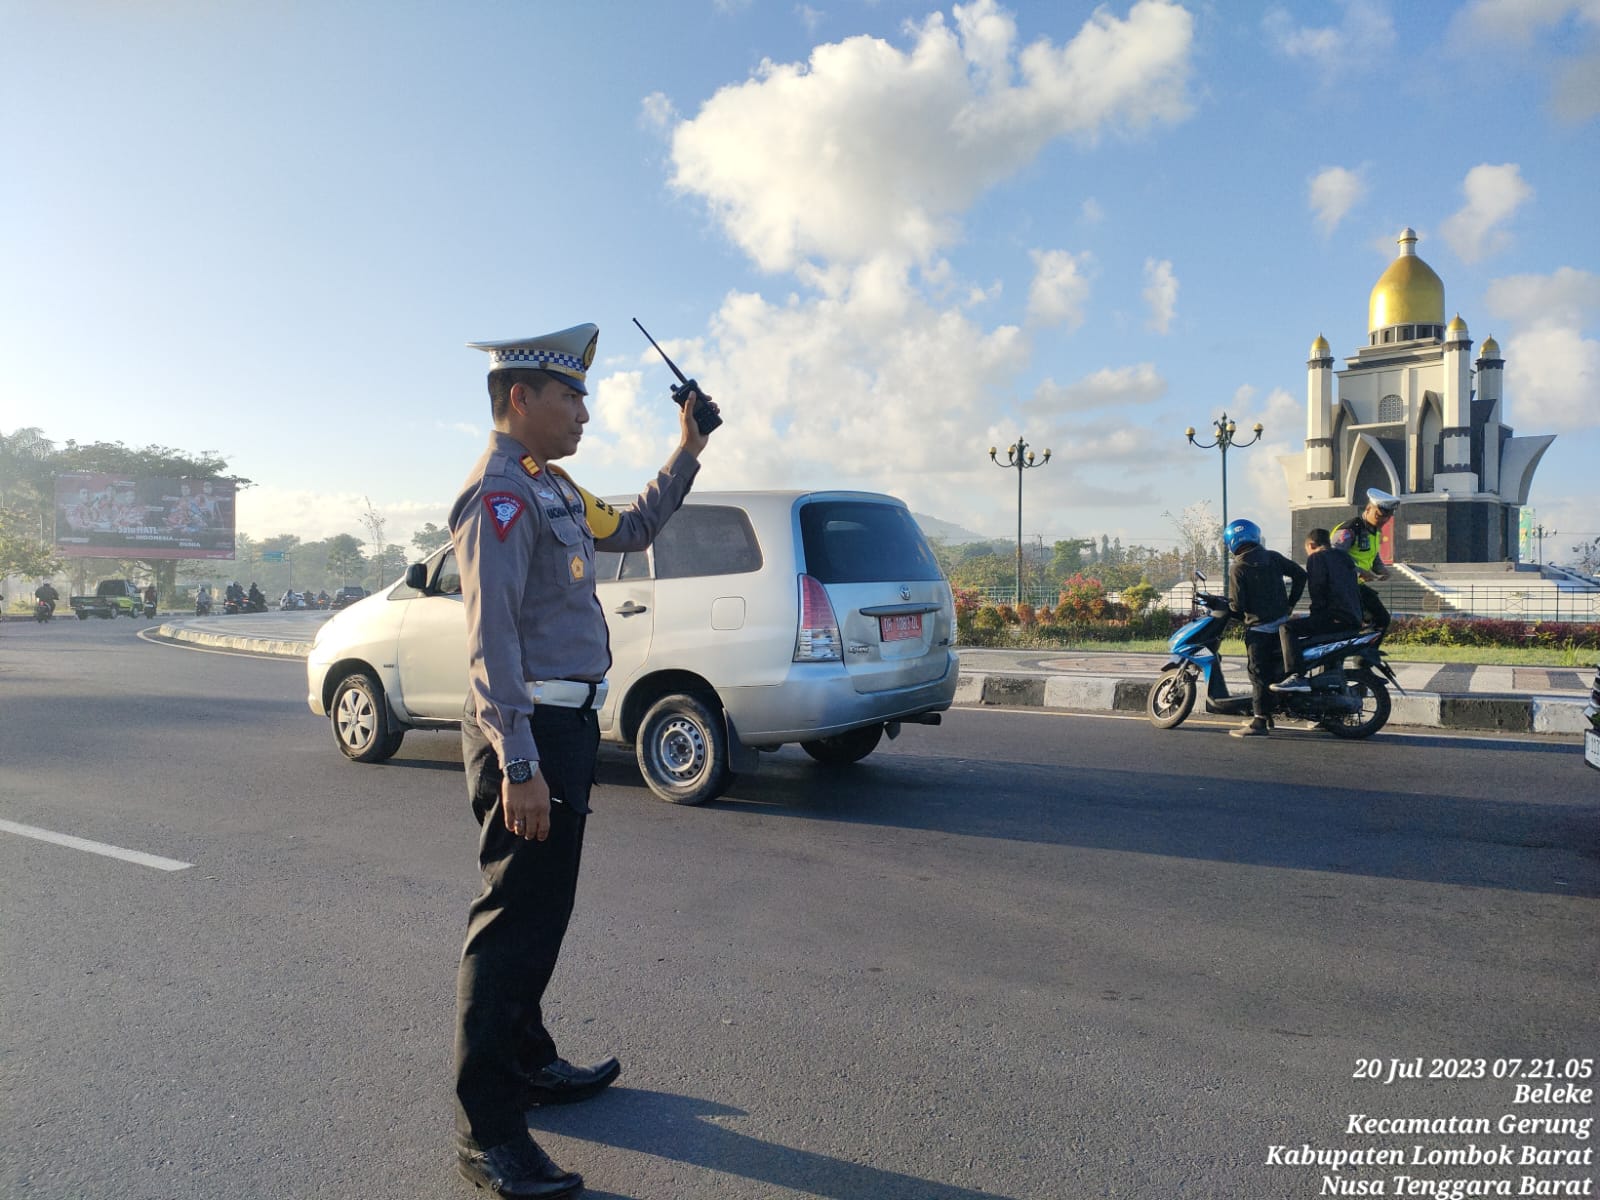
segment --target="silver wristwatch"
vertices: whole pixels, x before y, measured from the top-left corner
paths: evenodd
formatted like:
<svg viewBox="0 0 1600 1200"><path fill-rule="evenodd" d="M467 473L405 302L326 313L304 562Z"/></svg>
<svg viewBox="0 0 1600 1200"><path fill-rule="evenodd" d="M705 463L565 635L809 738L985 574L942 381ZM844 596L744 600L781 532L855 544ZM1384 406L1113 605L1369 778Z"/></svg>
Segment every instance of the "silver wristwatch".
<svg viewBox="0 0 1600 1200"><path fill-rule="evenodd" d="M538 769L537 763L526 759L511 759L505 765L505 777L512 784L525 784L532 780Z"/></svg>

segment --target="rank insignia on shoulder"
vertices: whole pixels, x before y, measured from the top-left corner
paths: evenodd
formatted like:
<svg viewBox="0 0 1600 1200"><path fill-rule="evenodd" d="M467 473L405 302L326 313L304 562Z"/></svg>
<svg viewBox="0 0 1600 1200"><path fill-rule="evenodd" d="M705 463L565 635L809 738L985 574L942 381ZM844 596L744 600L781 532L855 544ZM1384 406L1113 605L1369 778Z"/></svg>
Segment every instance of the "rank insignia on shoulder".
<svg viewBox="0 0 1600 1200"><path fill-rule="evenodd" d="M485 495L483 500L498 538L501 542L505 541L510 531L525 510L525 506L521 498L511 493L498 492Z"/></svg>
<svg viewBox="0 0 1600 1200"><path fill-rule="evenodd" d="M570 571L574 581L579 581L584 578L585 570L584 560L581 555L574 555L571 560L570 565Z"/></svg>
<svg viewBox="0 0 1600 1200"><path fill-rule="evenodd" d="M524 455L520 460L521 465L527 474L531 477L535 477L539 476L541 472L541 468L531 455Z"/></svg>

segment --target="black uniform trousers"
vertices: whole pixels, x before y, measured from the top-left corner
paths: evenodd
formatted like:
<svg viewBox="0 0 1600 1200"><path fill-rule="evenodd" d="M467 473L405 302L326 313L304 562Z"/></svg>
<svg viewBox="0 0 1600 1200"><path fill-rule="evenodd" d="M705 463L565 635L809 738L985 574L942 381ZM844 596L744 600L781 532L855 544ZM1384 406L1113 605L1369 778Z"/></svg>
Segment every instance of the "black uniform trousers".
<svg viewBox="0 0 1600 1200"><path fill-rule="evenodd" d="M539 706L531 719L541 769L552 792L549 838L541 842L512 835L506 827L500 797L502 766L478 723L469 697L462 724L463 759L474 813L480 822L479 861L485 887L472 904L457 984L456 1077L458 1143L482 1150L525 1136L527 1125L520 1100L525 1072L537 1071L557 1057L557 1049L542 1019L542 998L554 970L573 907L599 736L597 716L592 710Z"/></svg>

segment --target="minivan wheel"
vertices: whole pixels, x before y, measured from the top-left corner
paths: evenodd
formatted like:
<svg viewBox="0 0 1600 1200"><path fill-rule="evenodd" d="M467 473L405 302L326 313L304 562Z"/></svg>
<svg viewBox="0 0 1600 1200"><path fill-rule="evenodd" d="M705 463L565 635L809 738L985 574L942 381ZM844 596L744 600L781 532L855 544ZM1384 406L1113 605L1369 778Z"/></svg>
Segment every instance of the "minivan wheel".
<svg viewBox="0 0 1600 1200"><path fill-rule="evenodd" d="M884 727L880 724L874 724L825 738L800 742L801 748L816 761L823 764L840 766L852 764L864 758L876 748L881 739Z"/></svg>
<svg viewBox="0 0 1600 1200"><path fill-rule="evenodd" d="M676 804L699 805L722 794L732 781L728 766L728 739L722 715L705 697L692 694L670 694L657 701L646 713L635 738L636 757L647 786L659 798Z"/></svg>
<svg viewBox="0 0 1600 1200"><path fill-rule="evenodd" d="M384 693L381 684L362 672L344 677L336 689L330 709L331 726L340 751L353 761L365 763L381 762L393 756L402 745L404 730L389 731Z"/></svg>

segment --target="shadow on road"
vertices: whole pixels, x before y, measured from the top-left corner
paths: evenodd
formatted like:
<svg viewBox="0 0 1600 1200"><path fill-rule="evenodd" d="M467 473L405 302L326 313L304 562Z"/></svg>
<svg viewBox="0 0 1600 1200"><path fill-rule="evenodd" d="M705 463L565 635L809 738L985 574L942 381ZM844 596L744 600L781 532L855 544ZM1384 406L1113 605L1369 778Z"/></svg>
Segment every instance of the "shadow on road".
<svg viewBox="0 0 1600 1200"><path fill-rule="evenodd" d="M822 768L790 750L763 757L761 769L710 806L778 818L830 821L1200 860L1600 899L1600 811L1561 801L1560 790L1533 782L1509 766L1504 788L1472 781L1492 797L1450 794L1450 783L1436 780L1428 791L1386 778L1382 764L1328 761L1320 745L1310 744L1280 777L1262 778L1259 760L1229 776L1198 765L1193 773L1162 772L1160 760L1133 767L1063 766L996 757L981 761L921 755L883 755L847 768ZM639 776L630 762L602 753L598 780L603 786L639 787ZM1371 779L1372 788L1340 784Z"/></svg>
<svg viewBox="0 0 1600 1200"><path fill-rule="evenodd" d="M614 1086L603 1099L584 1105L582 1111L543 1109L535 1111L535 1135L545 1129L565 1136L675 1161L830 1200L1004 1200L996 1194L952 1186L817 1153L795 1149L736 1132L721 1122L748 1115L742 1110L699 1098ZM597 1200L654 1200L588 1188L584 1194Z"/></svg>

